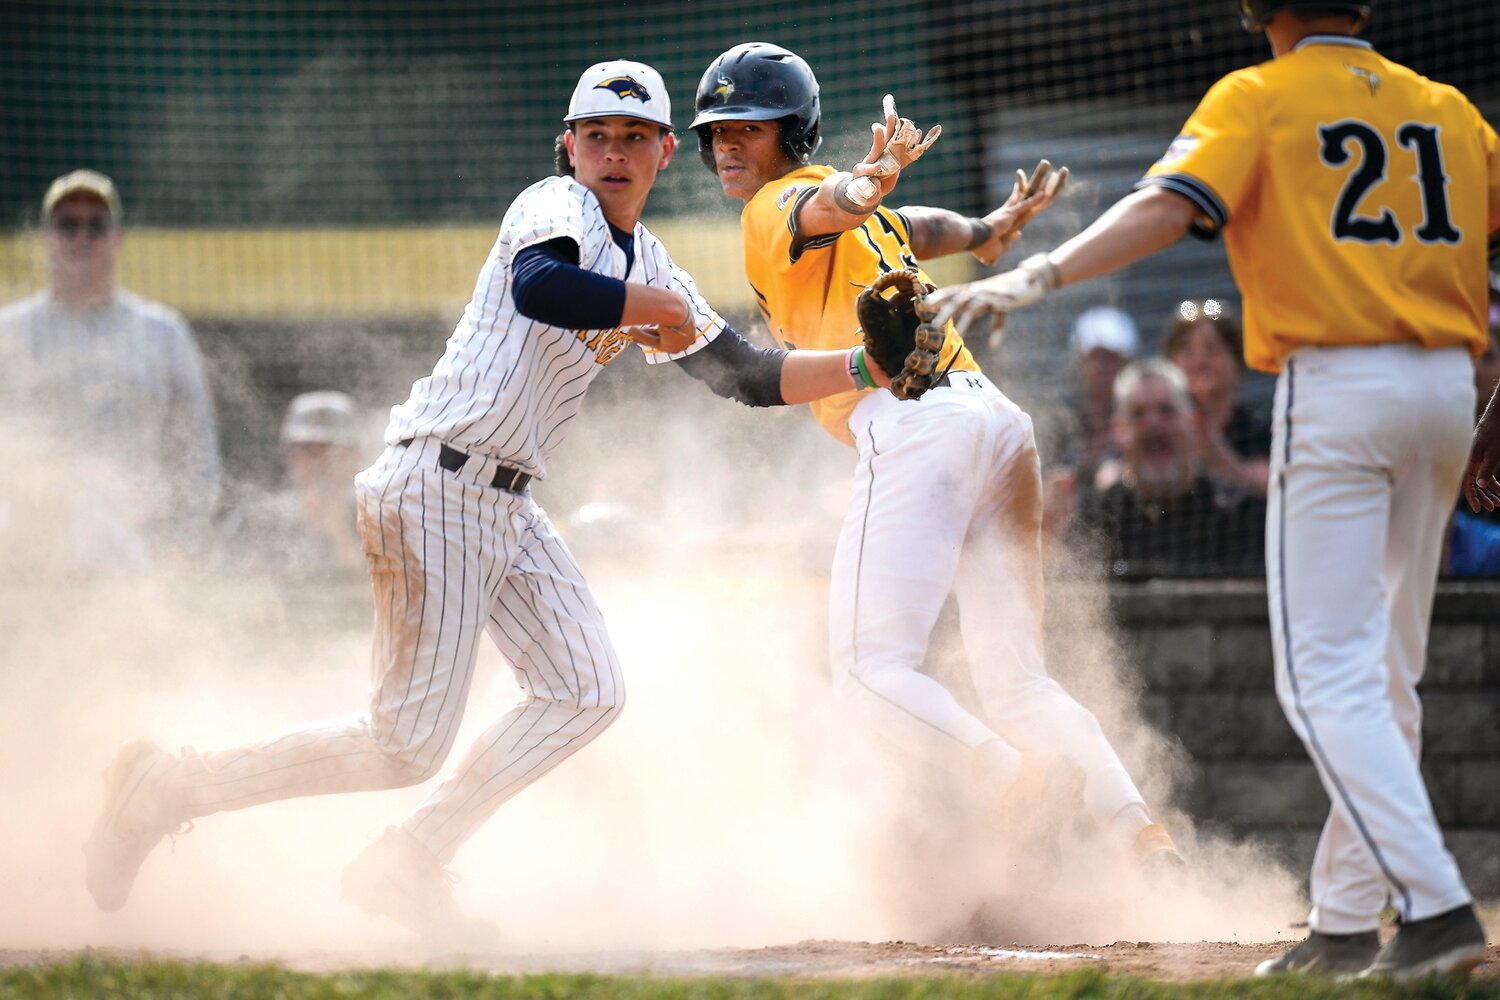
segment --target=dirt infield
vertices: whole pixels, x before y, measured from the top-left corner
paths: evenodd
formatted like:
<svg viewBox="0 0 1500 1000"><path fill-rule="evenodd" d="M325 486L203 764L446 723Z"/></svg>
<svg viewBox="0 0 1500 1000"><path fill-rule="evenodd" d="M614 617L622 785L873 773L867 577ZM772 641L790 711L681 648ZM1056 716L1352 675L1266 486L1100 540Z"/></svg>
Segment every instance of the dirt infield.
<svg viewBox="0 0 1500 1000"><path fill-rule="evenodd" d="M405 953L389 955L389 966L482 969L498 974L585 973L674 977L708 976L864 979L888 977L1014 974L1054 974L1089 966L1106 973L1170 982L1245 978L1259 961L1283 951L1285 943L1244 944L1216 942L1162 943L1121 941L1103 945L1071 944L1052 947L965 945L927 945L901 941L879 942L808 941L756 949L507 956ZM370 966L369 957L324 953L262 955L152 952L152 958L237 964L272 962L293 970L318 973ZM68 962L86 952L0 949L0 966L38 966ZM1500 945L1491 945L1486 963L1475 972L1475 976L1500 980ZM129 953L89 951L122 959L134 957Z"/></svg>

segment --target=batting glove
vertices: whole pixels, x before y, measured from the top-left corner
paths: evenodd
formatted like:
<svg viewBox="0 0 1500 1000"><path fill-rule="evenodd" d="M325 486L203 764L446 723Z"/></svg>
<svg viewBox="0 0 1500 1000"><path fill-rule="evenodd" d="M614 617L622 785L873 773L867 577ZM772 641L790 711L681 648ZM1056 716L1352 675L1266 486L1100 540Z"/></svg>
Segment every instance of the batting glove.
<svg viewBox="0 0 1500 1000"><path fill-rule="evenodd" d="M873 168L863 172L848 185L847 194L852 202L862 208L873 211L881 196L880 179L896 176L907 166L914 162L933 145L941 134L941 125L936 125L924 136L922 130L911 120L897 115L893 95L886 94L883 100L885 124L876 123L872 125L873 147L863 163L873 164Z"/></svg>
<svg viewBox="0 0 1500 1000"><path fill-rule="evenodd" d="M1016 269L977 281L940 290L928 296L924 304L936 313L934 321L941 325L951 320L964 338L977 321L988 317L1000 322L1006 313L1035 303L1060 284L1060 274L1045 254L1038 254L1024 260Z"/></svg>

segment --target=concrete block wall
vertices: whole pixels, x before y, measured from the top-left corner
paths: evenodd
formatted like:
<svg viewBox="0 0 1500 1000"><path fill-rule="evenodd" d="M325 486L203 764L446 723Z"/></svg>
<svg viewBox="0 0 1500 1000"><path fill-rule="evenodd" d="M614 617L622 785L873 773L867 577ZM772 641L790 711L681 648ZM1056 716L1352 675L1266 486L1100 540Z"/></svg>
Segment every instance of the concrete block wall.
<svg viewBox="0 0 1500 1000"><path fill-rule="evenodd" d="M1273 690L1271 642L1264 584L1258 582L1153 581L1139 584L1112 584L1109 598L1129 654L1144 683L1143 708L1157 729L1179 741L1195 766L1178 804L1208 828L1272 845L1296 870L1306 870L1329 804L1314 769L1284 717ZM1426 675L1421 686L1424 708L1424 770L1435 811L1473 892L1490 897L1500 895L1500 582L1440 582L1435 604Z"/></svg>

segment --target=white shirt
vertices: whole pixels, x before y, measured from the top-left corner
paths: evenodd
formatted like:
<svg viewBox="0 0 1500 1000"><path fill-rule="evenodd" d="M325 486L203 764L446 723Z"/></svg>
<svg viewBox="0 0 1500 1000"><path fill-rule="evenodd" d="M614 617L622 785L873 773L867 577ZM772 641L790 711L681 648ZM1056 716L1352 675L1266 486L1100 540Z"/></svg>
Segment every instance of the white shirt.
<svg viewBox="0 0 1500 1000"><path fill-rule="evenodd" d="M185 319L169 308L120 289L106 305L91 309L70 308L45 291L0 309L0 412L8 428L21 428L58 466L71 468L81 493L93 493L103 503L125 505L111 512L151 534L189 534L205 527L218 499L220 464L211 400L200 353ZM110 483L130 490L128 501L109 493Z"/></svg>
<svg viewBox="0 0 1500 1000"><path fill-rule="evenodd" d="M384 439L390 444L421 436L433 436L465 452L488 456L542 479L548 458L561 443L590 383L630 340L620 329L581 331L551 326L520 314L513 305L513 256L527 247L564 236L579 244L579 266L593 273L677 291L689 301L699 336L684 352L669 354L642 347L649 364L671 361L693 354L717 337L725 324L698 292L691 276L673 262L660 241L638 222L634 230L634 262L627 275L625 252L614 243L600 205L593 193L572 177L560 176L542 180L520 193L505 213L498 236L479 275L473 295L432 374L416 382L407 401L393 408Z"/></svg>

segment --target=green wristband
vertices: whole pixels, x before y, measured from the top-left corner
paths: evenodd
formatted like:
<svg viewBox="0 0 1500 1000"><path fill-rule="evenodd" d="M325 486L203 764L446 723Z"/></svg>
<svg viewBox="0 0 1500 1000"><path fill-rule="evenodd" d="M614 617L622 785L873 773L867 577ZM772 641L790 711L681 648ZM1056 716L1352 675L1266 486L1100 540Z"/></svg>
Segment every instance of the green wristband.
<svg viewBox="0 0 1500 1000"><path fill-rule="evenodd" d="M876 388L877 384L871 375L866 363L864 347L856 347L857 357L856 362L859 373L867 388Z"/></svg>

